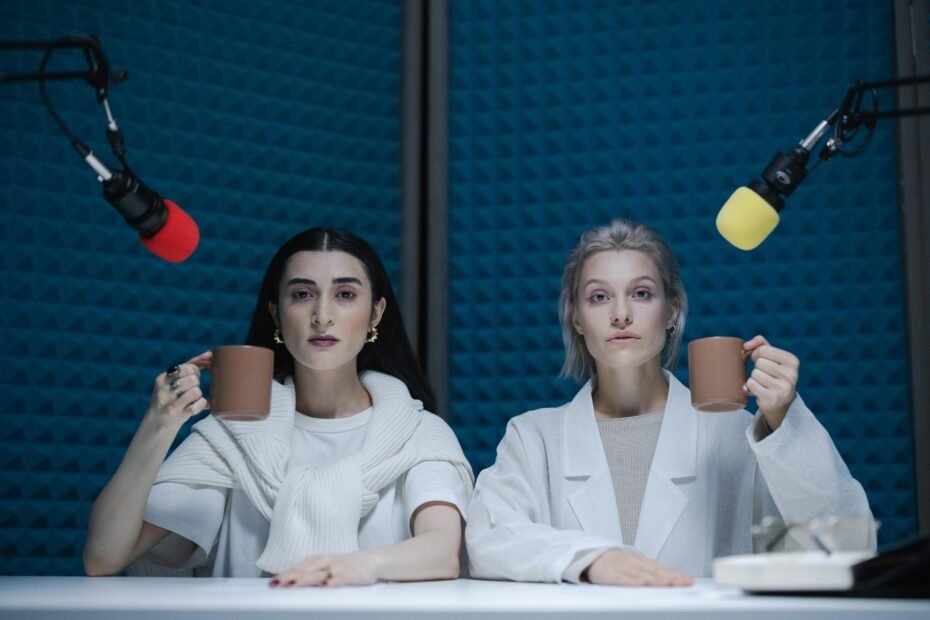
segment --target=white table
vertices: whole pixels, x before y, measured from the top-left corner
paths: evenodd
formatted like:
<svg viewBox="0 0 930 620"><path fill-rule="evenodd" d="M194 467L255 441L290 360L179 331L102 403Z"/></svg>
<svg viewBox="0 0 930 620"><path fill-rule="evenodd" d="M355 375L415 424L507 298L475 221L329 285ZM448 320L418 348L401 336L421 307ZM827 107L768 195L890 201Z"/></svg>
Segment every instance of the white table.
<svg viewBox="0 0 930 620"><path fill-rule="evenodd" d="M930 618L930 601L751 596L736 590L716 587L711 580L698 580L694 587L673 589L600 587L590 585L536 584L466 580L332 588L271 589L265 579L230 579L34 577L0 577L0 619L33 618L103 619L112 618L221 618L225 619L270 618L338 619L407 618L454 620L459 618L508 619L527 617L552 618L607 618L643 616L651 619L745 617L760 620L764 618L893 618L897 620Z"/></svg>

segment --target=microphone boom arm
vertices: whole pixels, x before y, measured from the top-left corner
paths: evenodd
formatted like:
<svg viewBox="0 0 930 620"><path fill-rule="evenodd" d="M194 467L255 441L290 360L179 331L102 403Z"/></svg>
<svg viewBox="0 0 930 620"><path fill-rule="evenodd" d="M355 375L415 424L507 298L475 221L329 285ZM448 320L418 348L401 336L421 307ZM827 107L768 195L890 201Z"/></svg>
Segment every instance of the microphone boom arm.
<svg viewBox="0 0 930 620"><path fill-rule="evenodd" d="M103 186L104 197L143 238L151 238L164 227L168 214L161 197L138 179L132 171L125 158L126 151L121 129L113 117L107 99L110 84L125 81L129 73L124 69L112 70L97 37L91 34L83 34L48 41L0 42L0 51L45 50L39 72L19 74L0 74L0 83L15 83L38 82L43 99L51 115L83 160L94 170ZM123 166L124 170L112 170L95 155L93 151L73 134L55 110L43 87L48 80L64 81L71 80L85 80L94 88L98 104L102 105L107 118L107 139L114 154ZM88 66L87 71L48 72L45 68L50 56L57 50L76 49L82 52Z"/></svg>
<svg viewBox="0 0 930 620"><path fill-rule="evenodd" d="M849 112L849 117L847 123L851 126L856 126L861 123L868 123L880 118L894 118L930 114L930 107L918 107L880 111ZM930 75L924 75L883 81L867 82L859 81L852 87L847 95L847 99L851 101L853 96L860 97L863 92L881 89L913 85L924 83L930 83Z"/></svg>
<svg viewBox="0 0 930 620"><path fill-rule="evenodd" d="M88 65L87 71L42 72L13 74L0 73L0 83L21 83L47 81L85 80L94 87L98 102L102 102L106 99L110 84L124 82L128 77L128 70L120 68L112 69L96 37L89 34L83 34L47 41L0 41L0 51L18 51L39 50L50 51L64 49L76 49L81 50Z"/></svg>

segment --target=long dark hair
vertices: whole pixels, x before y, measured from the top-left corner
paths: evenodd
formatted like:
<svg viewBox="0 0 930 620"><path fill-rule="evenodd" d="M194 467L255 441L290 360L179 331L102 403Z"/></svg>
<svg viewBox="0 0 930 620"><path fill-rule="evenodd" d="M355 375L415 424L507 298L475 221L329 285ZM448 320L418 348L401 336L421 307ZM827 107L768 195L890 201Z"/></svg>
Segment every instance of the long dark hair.
<svg viewBox="0 0 930 620"><path fill-rule="evenodd" d="M301 251L342 251L354 256L362 263L371 282L373 303L384 297L386 305L378 326L379 337L375 343L366 343L357 358L357 371L374 370L394 376L405 383L412 397L421 401L427 410L435 412L436 403L433 391L414 354L403 324L399 306L386 271L379 257L370 245L356 235L341 229L318 227L301 232L286 242L273 257L264 276L245 344L273 348L275 377L280 381L294 372L294 359L284 344L276 344L273 338L276 326L269 310L269 302L279 303L279 287L287 260L294 254Z"/></svg>

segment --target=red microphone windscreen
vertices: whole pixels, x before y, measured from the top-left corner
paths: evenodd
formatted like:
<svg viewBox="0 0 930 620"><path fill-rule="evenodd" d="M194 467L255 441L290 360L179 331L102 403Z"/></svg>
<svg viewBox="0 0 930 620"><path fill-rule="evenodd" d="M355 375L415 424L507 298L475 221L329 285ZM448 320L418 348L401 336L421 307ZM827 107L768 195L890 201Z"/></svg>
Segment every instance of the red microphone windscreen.
<svg viewBox="0 0 930 620"><path fill-rule="evenodd" d="M168 212L168 216L162 229L150 238L140 236L140 240L146 248L160 258L169 262L176 263L186 260L195 250L199 241L199 230L193 219L172 201L163 200Z"/></svg>

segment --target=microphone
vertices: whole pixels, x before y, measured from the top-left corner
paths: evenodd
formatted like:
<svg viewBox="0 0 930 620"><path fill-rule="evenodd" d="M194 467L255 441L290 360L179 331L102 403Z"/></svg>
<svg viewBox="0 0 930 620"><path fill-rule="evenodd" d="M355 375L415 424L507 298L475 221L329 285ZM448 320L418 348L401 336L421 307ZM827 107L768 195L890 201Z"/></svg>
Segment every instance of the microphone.
<svg viewBox="0 0 930 620"><path fill-rule="evenodd" d="M37 74L0 74L0 83L27 81L38 81L42 100L53 119L74 148L90 167L94 169L103 185L103 196L138 233L143 246L160 258L172 263L182 262L191 256L199 243L199 230L192 218L173 202L164 199L139 180L130 168L125 158L126 150L121 129L112 114L107 98L111 82L116 83L125 81L129 75L125 69L112 69L96 36L87 34L50 41L29 41L21 43L0 42L0 49L45 49ZM122 165L124 170L114 172L98 159L91 150L75 136L55 109L46 89L46 81L84 79L94 87L98 104L102 105L107 118L107 139L114 154ZM82 51L87 64L87 72L48 72L47 65L54 52L63 49L76 49Z"/></svg>
<svg viewBox="0 0 930 620"><path fill-rule="evenodd" d="M130 170L112 172L87 148L83 158L98 174L103 184L103 196L123 217L128 224L138 231L143 246L160 258L172 263L182 262L191 256L199 243L199 230L194 220L175 203L164 199L139 180Z"/></svg>
<svg viewBox="0 0 930 620"><path fill-rule="evenodd" d="M762 181L752 180L747 186L739 187L731 196L719 211L716 221L716 227L722 237L741 250L748 251L760 245L775 228L780 220L779 214L785 204L780 196L790 196L807 175L806 165L809 160L810 152L801 144L786 154L778 153L762 173Z"/></svg>
<svg viewBox="0 0 930 620"><path fill-rule="evenodd" d="M756 179L735 191L719 211L716 221L716 227L721 236L737 248L748 251L758 247L778 225L781 211L785 204L781 197L789 197L807 176L806 166L810 159L810 153L839 115L841 109L837 109L826 119L820 122L815 129L787 154L777 153L761 174L762 182ZM832 138L820 156L821 160L829 159L836 150Z"/></svg>

